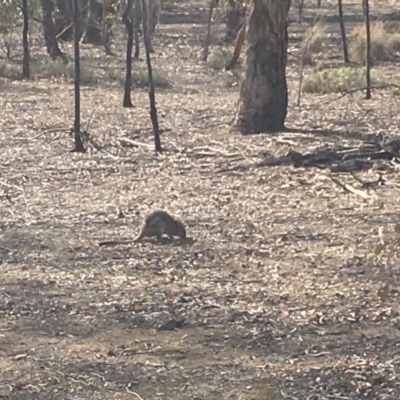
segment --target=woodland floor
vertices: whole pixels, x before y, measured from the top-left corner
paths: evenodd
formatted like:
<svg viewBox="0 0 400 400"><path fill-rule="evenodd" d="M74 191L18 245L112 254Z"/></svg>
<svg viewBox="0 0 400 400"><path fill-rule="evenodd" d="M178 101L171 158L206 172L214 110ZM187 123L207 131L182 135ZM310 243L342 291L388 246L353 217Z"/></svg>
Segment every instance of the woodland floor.
<svg viewBox="0 0 400 400"><path fill-rule="evenodd" d="M223 71L217 71L198 59L204 27L199 25L163 25L155 42L154 68L167 77L173 87L156 91L164 152L157 156L154 152L146 89L133 91L134 109L122 109L122 88L113 83L82 88L82 120L101 149L82 154L68 152L74 142L68 133L42 132L58 127L70 127L73 120L73 84L54 80L0 81L0 116L0 263L0 399L240 399L244 400L309 399L398 399L400 391L400 270L396 251L374 256L380 227L389 246L395 241L394 224L398 221L399 163L378 161L370 171L356 174L361 181L372 181L380 174L390 183L364 192L369 195L368 200L344 190L331 181L329 170L286 167L256 168L264 153L281 154L327 144L358 144L379 132L395 138L400 125L399 100L387 90L373 91L372 100L365 101L361 92L350 95L302 95L301 107L296 106L300 68L294 56L289 58L288 73L290 96L287 125L294 132L243 137L228 130L237 110L238 86L228 85L234 77ZM145 242L141 244L101 248L96 242L113 238L132 238L145 214L154 209L165 209L185 221L192 244ZM124 73L123 43L112 58L89 46L83 47L83 58L92 62L113 63ZM372 74L385 78L400 68L400 63L375 67ZM349 174L339 174L336 179L360 189L362 185ZM170 331L164 323L183 320L187 324ZM340 61L340 45L332 46L329 55ZM297 43L291 42L291 51L295 52ZM239 166L251 166L245 172Z"/></svg>

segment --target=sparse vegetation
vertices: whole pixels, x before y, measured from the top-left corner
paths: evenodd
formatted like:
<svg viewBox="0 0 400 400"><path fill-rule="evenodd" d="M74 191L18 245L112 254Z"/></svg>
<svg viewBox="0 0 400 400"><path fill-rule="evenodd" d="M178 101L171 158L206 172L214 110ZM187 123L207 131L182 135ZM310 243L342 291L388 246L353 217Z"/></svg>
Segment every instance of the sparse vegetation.
<svg viewBox="0 0 400 400"><path fill-rule="evenodd" d="M302 89L304 93L320 93L324 94L329 93L337 93L354 89L365 87L365 68L357 68L343 67L341 68L332 68L314 72L305 79Z"/></svg>
<svg viewBox="0 0 400 400"><path fill-rule="evenodd" d="M33 70L33 75L39 79L62 78L68 81L73 81L74 77L74 67L73 63L66 64L59 60L50 60L45 63L38 63L32 64ZM81 79L81 85L94 85L99 83L99 74L88 65L82 62Z"/></svg>
<svg viewBox="0 0 400 400"><path fill-rule="evenodd" d="M105 85L115 83L123 86L123 70L112 66L101 68L93 68L90 63L82 63L81 78L81 84L89 86L94 85ZM72 63L65 64L60 60L48 60L46 63L32 62L32 75L37 79L50 79L52 78L61 79L69 82L74 80L74 67ZM22 78L21 68L17 63L9 61L0 61L0 77L13 80ZM144 66L139 66L132 73L132 86L138 88L144 88L148 87L148 79L147 72ZM172 88L171 84L165 76L157 70L153 70L153 77L155 86L160 89Z"/></svg>
<svg viewBox="0 0 400 400"><path fill-rule="evenodd" d="M147 71L143 65L139 65L135 62L135 66L132 71L132 86L138 88L147 88L149 84L148 83L148 76ZM118 82L119 85L123 86L124 84L123 70L115 67L108 67L101 70L101 79L105 82ZM154 83L156 88L163 89L167 89L172 87L171 83L158 69L153 69L153 77Z"/></svg>

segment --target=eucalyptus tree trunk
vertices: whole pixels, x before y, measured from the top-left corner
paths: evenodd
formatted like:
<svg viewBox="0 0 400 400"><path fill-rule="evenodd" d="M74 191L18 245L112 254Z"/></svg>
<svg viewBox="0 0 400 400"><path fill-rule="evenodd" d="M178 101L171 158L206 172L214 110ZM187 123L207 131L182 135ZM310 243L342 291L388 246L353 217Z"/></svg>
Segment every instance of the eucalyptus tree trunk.
<svg viewBox="0 0 400 400"><path fill-rule="evenodd" d="M29 20L28 5L27 0L22 0L23 27L22 41L23 43L23 77L26 79L30 79L30 68L29 61L30 63L29 43L28 39L29 25Z"/></svg>
<svg viewBox="0 0 400 400"><path fill-rule="evenodd" d="M245 76L241 86L239 108L235 124L237 129L244 134L274 132L283 130L287 112L288 98L286 76L287 47L288 43L287 26L287 18L290 4L290 0L251 0L247 23L246 42Z"/></svg>
<svg viewBox="0 0 400 400"><path fill-rule="evenodd" d="M43 25L44 35L47 51L52 59L56 59L57 57L64 58L64 56L59 47L56 38L55 28L52 14L54 9L54 6L52 0L41 0L41 4L43 16L42 23Z"/></svg>

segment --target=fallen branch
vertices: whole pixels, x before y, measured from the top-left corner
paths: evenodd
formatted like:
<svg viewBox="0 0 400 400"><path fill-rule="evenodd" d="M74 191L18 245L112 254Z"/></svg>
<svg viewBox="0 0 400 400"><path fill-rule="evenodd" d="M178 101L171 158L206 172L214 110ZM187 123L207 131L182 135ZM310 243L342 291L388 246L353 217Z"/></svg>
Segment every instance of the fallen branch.
<svg viewBox="0 0 400 400"><path fill-rule="evenodd" d="M358 146L351 147L335 145L333 146L323 146L301 152L293 150L290 150L286 155L280 156L272 156L269 154L261 161L256 164L257 167L287 165L292 165L295 167L305 167L328 168L333 172L349 172L370 169L374 160L392 160L400 157L400 139L395 139L388 142L384 140L362 143Z"/></svg>

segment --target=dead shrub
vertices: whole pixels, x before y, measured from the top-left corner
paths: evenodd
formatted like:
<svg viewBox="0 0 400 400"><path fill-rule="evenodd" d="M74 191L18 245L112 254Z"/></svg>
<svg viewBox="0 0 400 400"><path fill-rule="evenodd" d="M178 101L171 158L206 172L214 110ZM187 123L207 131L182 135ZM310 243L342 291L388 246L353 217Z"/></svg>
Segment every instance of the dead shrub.
<svg viewBox="0 0 400 400"><path fill-rule="evenodd" d="M12 79L18 79L22 78L22 68L21 66L11 62L12 61L0 61L0 76L1 78Z"/></svg>
<svg viewBox="0 0 400 400"><path fill-rule="evenodd" d="M95 68L88 63L84 62L81 65L81 84L89 86L91 85L108 84L116 83L123 86L125 82L125 70L120 68L104 67L106 68ZM67 81L74 81L74 63L65 64L61 61L49 61L45 63L35 64L32 67L32 76L44 79L56 78L63 79ZM147 68L143 67L136 67L132 73L132 86L138 88L148 88L148 79ZM157 88L171 88L170 82L156 70L153 68L153 77L154 83Z"/></svg>
<svg viewBox="0 0 400 400"><path fill-rule="evenodd" d="M313 56L311 52L307 51L306 51L302 53L302 62L303 66L310 66L314 64Z"/></svg>
<svg viewBox="0 0 400 400"><path fill-rule="evenodd" d="M319 53L323 52L324 48L324 40L326 35L325 28L321 25L310 26L305 32L300 46L301 53Z"/></svg>
<svg viewBox="0 0 400 400"><path fill-rule="evenodd" d="M109 83L117 82L119 85L124 86L125 82L125 69L109 67L103 70L102 81ZM140 66L136 64L132 72L132 87L139 88L148 88L149 85L147 68ZM164 89L171 88L172 86L168 79L163 75L156 69L152 69L153 77L154 84L156 88Z"/></svg>
<svg viewBox="0 0 400 400"><path fill-rule="evenodd" d="M395 96L400 96L400 74L392 74L392 75L389 80L389 83L393 85L393 86L390 87L391 94Z"/></svg>
<svg viewBox="0 0 400 400"><path fill-rule="evenodd" d="M386 21L385 24L385 28L387 32L392 33L396 33L400 31L400 21Z"/></svg>
<svg viewBox="0 0 400 400"><path fill-rule="evenodd" d="M390 61L393 57L393 53L396 47L400 45L399 38L395 39L398 35L389 33L386 29L385 24L381 21L375 21L371 23L371 60L372 64L383 61ZM365 65L366 43L366 34L364 25L360 25L354 28L351 35L352 39L350 43L349 53L353 61L359 62Z"/></svg>
<svg viewBox="0 0 400 400"><path fill-rule="evenodd" d="M400 96L400 87L395 86L391 88L391 93L395 96Z"/></svg>
<svg viewBox="0 0 400 400"><path fill-rule="evenodd" d="M389 41L390 48L395 52L400 52L400 33L395 33L390 36Z"/></svg>
<svg viewBox="0 0 400 400"><path fill-rule="evenodd" d="M44 63L36 63L32 65L32 76L38 78L44 79L59 78L64 79L70 81L74 80L74 64L72 63L65 64L60 60L53 61L48 61ZM82 63L80 73L81 85L94 85L98 83L100 78L99 74L95 70L85 63Z"/></svg>
<svg viewBox="0 0 400 400"><path fill-rule="evenodd" d="M210 51L207 62L210 67L216 70L223 70L225 67L227 61L224 53L221 47L219 46L213 46L210 50Z"/></svg>
<svg viewBox="0 0 400 400"><path fill-rule="evenodd" d="M132 82L134 87L141 88L148 88L149 84L148 79L148 73L146 68L142 70L134 71L132 74ZM153 68L153 78L154 84L156 88L165 88L163 89L171 88L172 86L168 79L164 76L157 70Z"/></svg>

